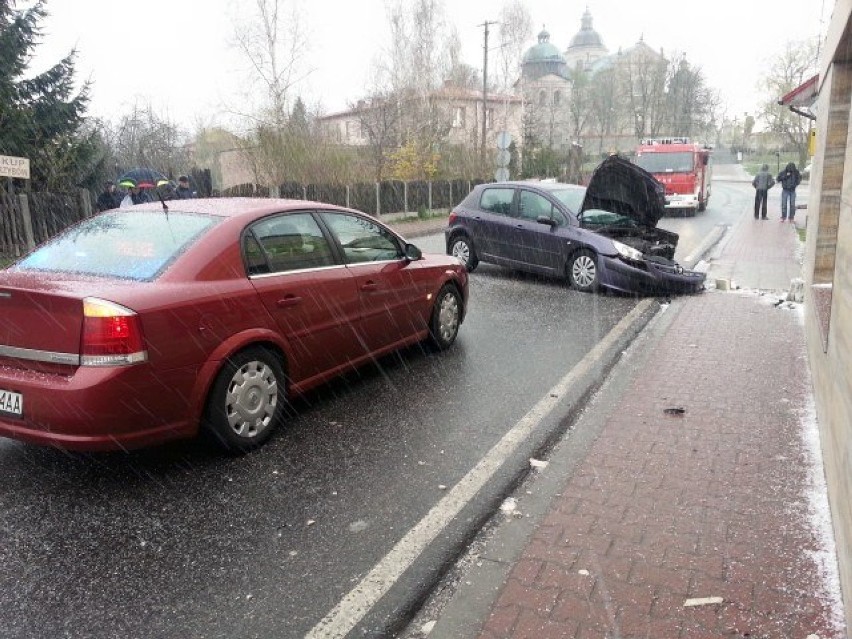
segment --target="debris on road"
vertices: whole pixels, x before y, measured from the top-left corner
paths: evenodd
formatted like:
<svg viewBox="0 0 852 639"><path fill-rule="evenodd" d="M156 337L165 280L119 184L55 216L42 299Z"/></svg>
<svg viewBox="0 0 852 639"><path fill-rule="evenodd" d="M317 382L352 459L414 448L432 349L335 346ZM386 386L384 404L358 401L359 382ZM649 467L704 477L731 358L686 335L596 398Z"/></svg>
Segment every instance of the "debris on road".
<svg viewBox="0 0 852 639"><path fill-rule="evenodd" d="M549 462L533 458L530 458L530 466L535 469L543 469L547 467Z"/></svg>
<svg viewBox="0 0 852 639"><path fill-rule="evenodd" d="M721 604L723 603L723 598L716 596L717 597L694 598L685 600L683 607L691 607L708 605Z"/></svg>
<svg viewBox="0 0 852 639"><path fill-rule="evenodd" d="M670 407L664 409L663 413L670 415L675 415L680 416L686 413L686 409L682 407Z"/></svg>

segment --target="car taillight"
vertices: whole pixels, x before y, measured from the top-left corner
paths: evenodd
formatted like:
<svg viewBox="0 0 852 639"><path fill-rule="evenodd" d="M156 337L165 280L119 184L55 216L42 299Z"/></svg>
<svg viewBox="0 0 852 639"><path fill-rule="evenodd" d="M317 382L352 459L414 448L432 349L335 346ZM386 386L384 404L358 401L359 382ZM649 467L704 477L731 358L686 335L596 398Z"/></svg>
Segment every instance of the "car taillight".
<svg viewBox="0 0 852 639"><path fill-rule="evenodd" d="M453 225L457 219L457 215L455 211L452 211L449 216L448 221L448 225Z"/></svg>
<svg viewBox="0 0 852 639"><path fill-rule="evenodd" d="M81 364L85 366L122 366L142 362L147 359L139 316L132 310L114 303L96 298L85 298L83 302L84 318L81 345Z"/></svg>

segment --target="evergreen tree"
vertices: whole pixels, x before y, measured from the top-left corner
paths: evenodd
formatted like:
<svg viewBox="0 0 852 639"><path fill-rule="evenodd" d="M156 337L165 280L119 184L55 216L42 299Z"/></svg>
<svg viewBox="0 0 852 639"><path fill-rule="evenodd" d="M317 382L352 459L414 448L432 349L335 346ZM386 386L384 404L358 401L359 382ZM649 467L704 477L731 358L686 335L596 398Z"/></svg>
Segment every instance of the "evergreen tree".
<svg viewBox="0 0 852 639"><path fill-rule="evenodd" d="M22 11L15 9L16 0L0 0L0 154L30 158L32 183L35 189L61 190L73 185L92 186L98 176L99 138L93 133L82 133L82 126L88 101L88 83L75 96L73 83L75 51L71 51L68 55L43 73L30 77L25 74L41 34L39 23L46 15L43 0Z"/></svg>

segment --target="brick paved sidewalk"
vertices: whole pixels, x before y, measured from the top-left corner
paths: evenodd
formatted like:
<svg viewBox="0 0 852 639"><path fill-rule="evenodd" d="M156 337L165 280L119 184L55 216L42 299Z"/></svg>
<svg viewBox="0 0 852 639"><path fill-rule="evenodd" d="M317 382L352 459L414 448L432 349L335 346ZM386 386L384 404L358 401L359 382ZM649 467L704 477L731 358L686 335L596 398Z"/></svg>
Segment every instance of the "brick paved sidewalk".
<svg viewBox="0 0 852 639"><path fill-rule="evenodd" d="M841 639L845 635L812 401L800 311L773 305L774 299L756 294L711 292L674 303L668 311L676 313L642 369L637 370L596 440L538 526L502 588L481 631L481 638L702 638L721 637ZM683 414L666 414L666 408L683 408Z"/></svg>

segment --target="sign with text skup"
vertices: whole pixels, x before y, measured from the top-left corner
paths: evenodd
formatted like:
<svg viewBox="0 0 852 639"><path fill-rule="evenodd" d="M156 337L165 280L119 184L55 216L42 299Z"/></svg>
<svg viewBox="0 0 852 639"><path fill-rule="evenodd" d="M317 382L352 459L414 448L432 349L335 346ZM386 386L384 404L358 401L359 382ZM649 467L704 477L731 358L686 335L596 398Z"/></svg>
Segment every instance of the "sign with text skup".
<svg viewBox="0 0 852 639"><path fill-rule="evenodd" d="M30 160L26 158L11 156L0 155L0 177L5 177L25 179L30 179Z"/></svg>

